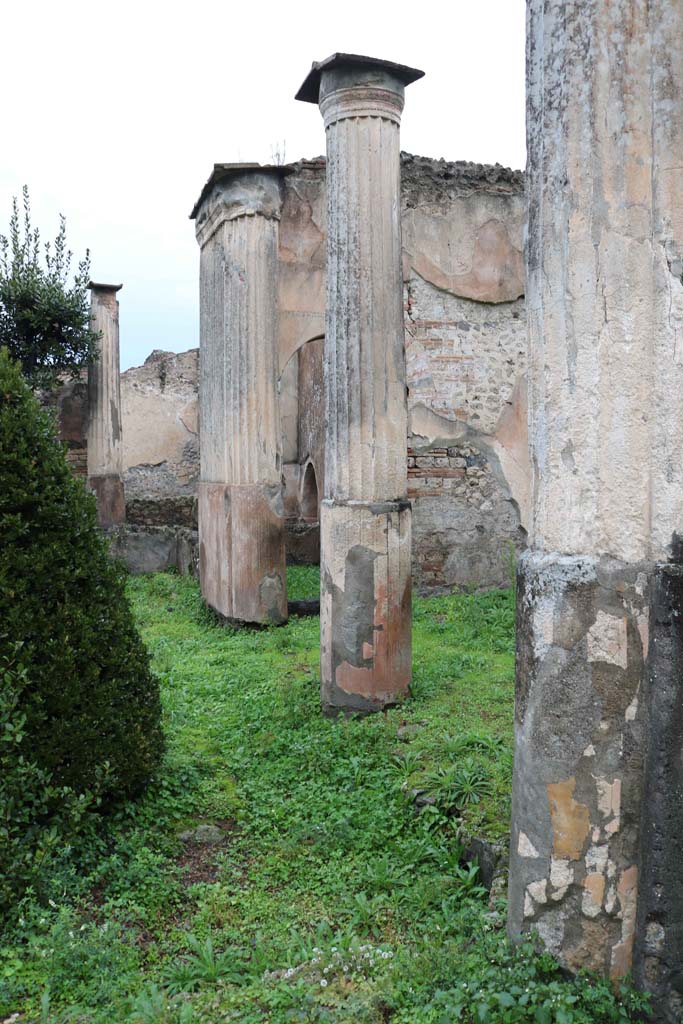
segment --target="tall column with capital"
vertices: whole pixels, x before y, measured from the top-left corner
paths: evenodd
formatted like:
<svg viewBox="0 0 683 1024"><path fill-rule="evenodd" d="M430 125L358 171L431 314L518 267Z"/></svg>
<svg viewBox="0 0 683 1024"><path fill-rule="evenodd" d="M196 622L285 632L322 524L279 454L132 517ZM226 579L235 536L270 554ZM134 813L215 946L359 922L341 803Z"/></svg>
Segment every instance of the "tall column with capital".
<svg viewBox="0 0 683 1024"><path fill-rule="evenodd" d="M123 479L123 459L120 380L119 329L119 305L116 294L123 286L90 282L92 328L99 333L97 358L88 366L88 413L87 452L88 484L96 496L98 521L101 526L108 527L125 522L125 501Z"/></svg>
<svg viewBox="0 0 683 1024"><path fill-rule="evenodd" d="M422 72L393 63L355 55L336 54L313 67L296 98L320 104L327 138L327 223L325 371L326 438L325 443L325 496L321 508L321 680L323 708L330 712L379 710L406 695L411 677L411 511L407 496L406 444L407 406L401 264L399 128L406 86L422 76Z"/></svg>
<svg viewBox="0 0 683 1024"><path fill-rule="evenodd" d="M259 624L284 622L287 618L287 605L280 431L277 395L277 262L282 168L239 165L217 165L192 213L200 250L200 467L199 506L200 580L202 593L207 603L228 620Z"/></svg>
<svg viewBox="0 0 683 1024"><path fill-rule="evenodd" d="M508 930L514 935L533 928L567 967L597 970L618 979L630 972L657 996L657 1021L680 1021L683 953L683 761L683 545L683 204L680 177L683 131L683 6L668 1L587 3L582 0L529 0L527 53L528 207L527 285L530 429L533 482L531 549L521 560L518 578L516 731Z"/></svg>

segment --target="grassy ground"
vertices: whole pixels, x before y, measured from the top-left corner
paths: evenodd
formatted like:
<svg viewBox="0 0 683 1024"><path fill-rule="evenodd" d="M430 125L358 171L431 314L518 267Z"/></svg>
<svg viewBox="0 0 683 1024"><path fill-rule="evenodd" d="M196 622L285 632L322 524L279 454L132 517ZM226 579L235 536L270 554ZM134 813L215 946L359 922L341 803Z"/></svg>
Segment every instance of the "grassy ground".
<svg viewBox="0 0 683 1024"><path fill-rule="evenodd" d="M17 1021L159 1024L288 1022L446 1024L454 1020L562 1024L631 1020L603 983L590 986L563 982L551 960L527 947L512 953L501 932L502 906L492 914L475 869L461 863L463 829L494 839L504 838L508 830L513 692L513 601L511 591L415 600L413 696L400 708L361 720L327 720L320 716L318 694L318 618L294 619L285 627L251 631L220 627L202 606L194 581L168 574L130 580L129 593L162 686L168 750L163 772L143 800L120 809L91 836L87 851L66 851L42 891L26 896L15 932L0 939L0 1018L15 1012ZM292 570L289 596L309 597L318 589L315 569ZM206 844L198 825L215 825Z"/></svg>

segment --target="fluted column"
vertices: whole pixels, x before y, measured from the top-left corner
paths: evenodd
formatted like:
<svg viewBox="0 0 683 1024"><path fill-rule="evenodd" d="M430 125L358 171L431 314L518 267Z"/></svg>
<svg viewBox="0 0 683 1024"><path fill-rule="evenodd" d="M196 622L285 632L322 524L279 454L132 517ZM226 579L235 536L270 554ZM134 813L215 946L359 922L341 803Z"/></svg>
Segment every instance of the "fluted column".
<svg viewBox="0 0 683 1024"><path fill-rule="evenodd" d="M200 466L199 505L200 575L202 594L209 605L229 620L255 623L282 622L287 619L287 605L279 417L277 398L277 263L281 168L260 168L256 165L217 165L193 212L200 251Z"/></svg>
<svg viewBox="0 0 683 1024"><path fill-rule="evenodd" d="M407 407L401 265L399 127L406 85L422 76L422 72L391 63L353 55L337 54L314 66L296 98L319 103L327 138L327 274L325 358L326 437L325 442L325 496L321 508L321 678L323 707L329 711L372 711L395 702L407 693L411 677L411 511L407 496Z"/></svg>
<svg viewBox="0 0 683 1024"><path fill-rule="evenodd" d="M101 526L107 527L125 522L125 502L123 478L120 377L119 327L119 305L116 294L123 286L90 282L92 328L100 334L97 359L88 366L88 422L87 447L88 485L96 494L98 521Z"/></svg>
<svg viewBox="0 0 683 1024"><path fill-rule="evenodd" d="M683 205L680 177L683 129L683 6L664 0L609 0L528 0L528 193L527 300L529 332L529 405L533 487L532 550L522 558L518 580L516 733L509 912L511 934L534 928L570 969L591 968L618 979L630 971L657 995L658 1021L681 1020L680 965L683 960L683 766L680 756L683 739L683 574L680 537L683 530Z"/></svg>

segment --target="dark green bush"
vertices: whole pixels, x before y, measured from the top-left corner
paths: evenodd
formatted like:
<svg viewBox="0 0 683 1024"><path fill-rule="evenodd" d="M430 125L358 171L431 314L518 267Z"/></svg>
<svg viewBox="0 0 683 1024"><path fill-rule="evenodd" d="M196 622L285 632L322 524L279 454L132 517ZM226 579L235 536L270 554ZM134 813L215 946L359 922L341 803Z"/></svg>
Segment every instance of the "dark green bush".
<svg viewBox="0 0 683 1024"><path fill-rule="evenodd" d="M39 767L32 758L25 731L26 717L21 710L22 697L29 684L26 673L20 662L21 645L16 646L16 660L5 661L0 667L0 917L11 907L16 897L27 885L37 883L42 868L48 868L55 852L78 833L83 817L96 799L92 793L75 794L70 788L53 786L49 773Z"/></svg>
<svg viewBox="0 0 683 1024"><path fill-rule="evenodd" d="M105 540L96 528L95 500L71 474L49 415L42 411L6 350L0 350L0 665L2 680L3 773L17 788L13 795L3 790L4 811L14 822L4 820L5 842L17 825L25 838L37 822L43 829L59 811L67 790L80 796L96 794L99 802L134 794L145 786L159 760L162 749L158 682L151 674L147 652L137 632L124 591L124 572L109 559Z"/></svg>

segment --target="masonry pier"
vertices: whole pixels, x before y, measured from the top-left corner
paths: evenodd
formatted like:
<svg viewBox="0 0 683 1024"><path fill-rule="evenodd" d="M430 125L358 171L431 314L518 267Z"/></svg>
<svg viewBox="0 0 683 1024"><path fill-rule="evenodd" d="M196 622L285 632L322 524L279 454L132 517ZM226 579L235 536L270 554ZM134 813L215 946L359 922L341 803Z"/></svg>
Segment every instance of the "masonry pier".
<svg viewBox="0 0 683 1024"><path fill-rule="evenodd" d="M655 995L658 1021L680 1021L683 1010L683 859L680 854L683 819L681 625L683 500L683 205L679 171L683 146L683 7L669 2L586 4L581 0L530 0L528 26L528 234L529 416L533 482L530 551L522 558L518 578L516 733L509 913L511 935L533 928L567 967L597 970L617 980L630 972Z"/></svg>

